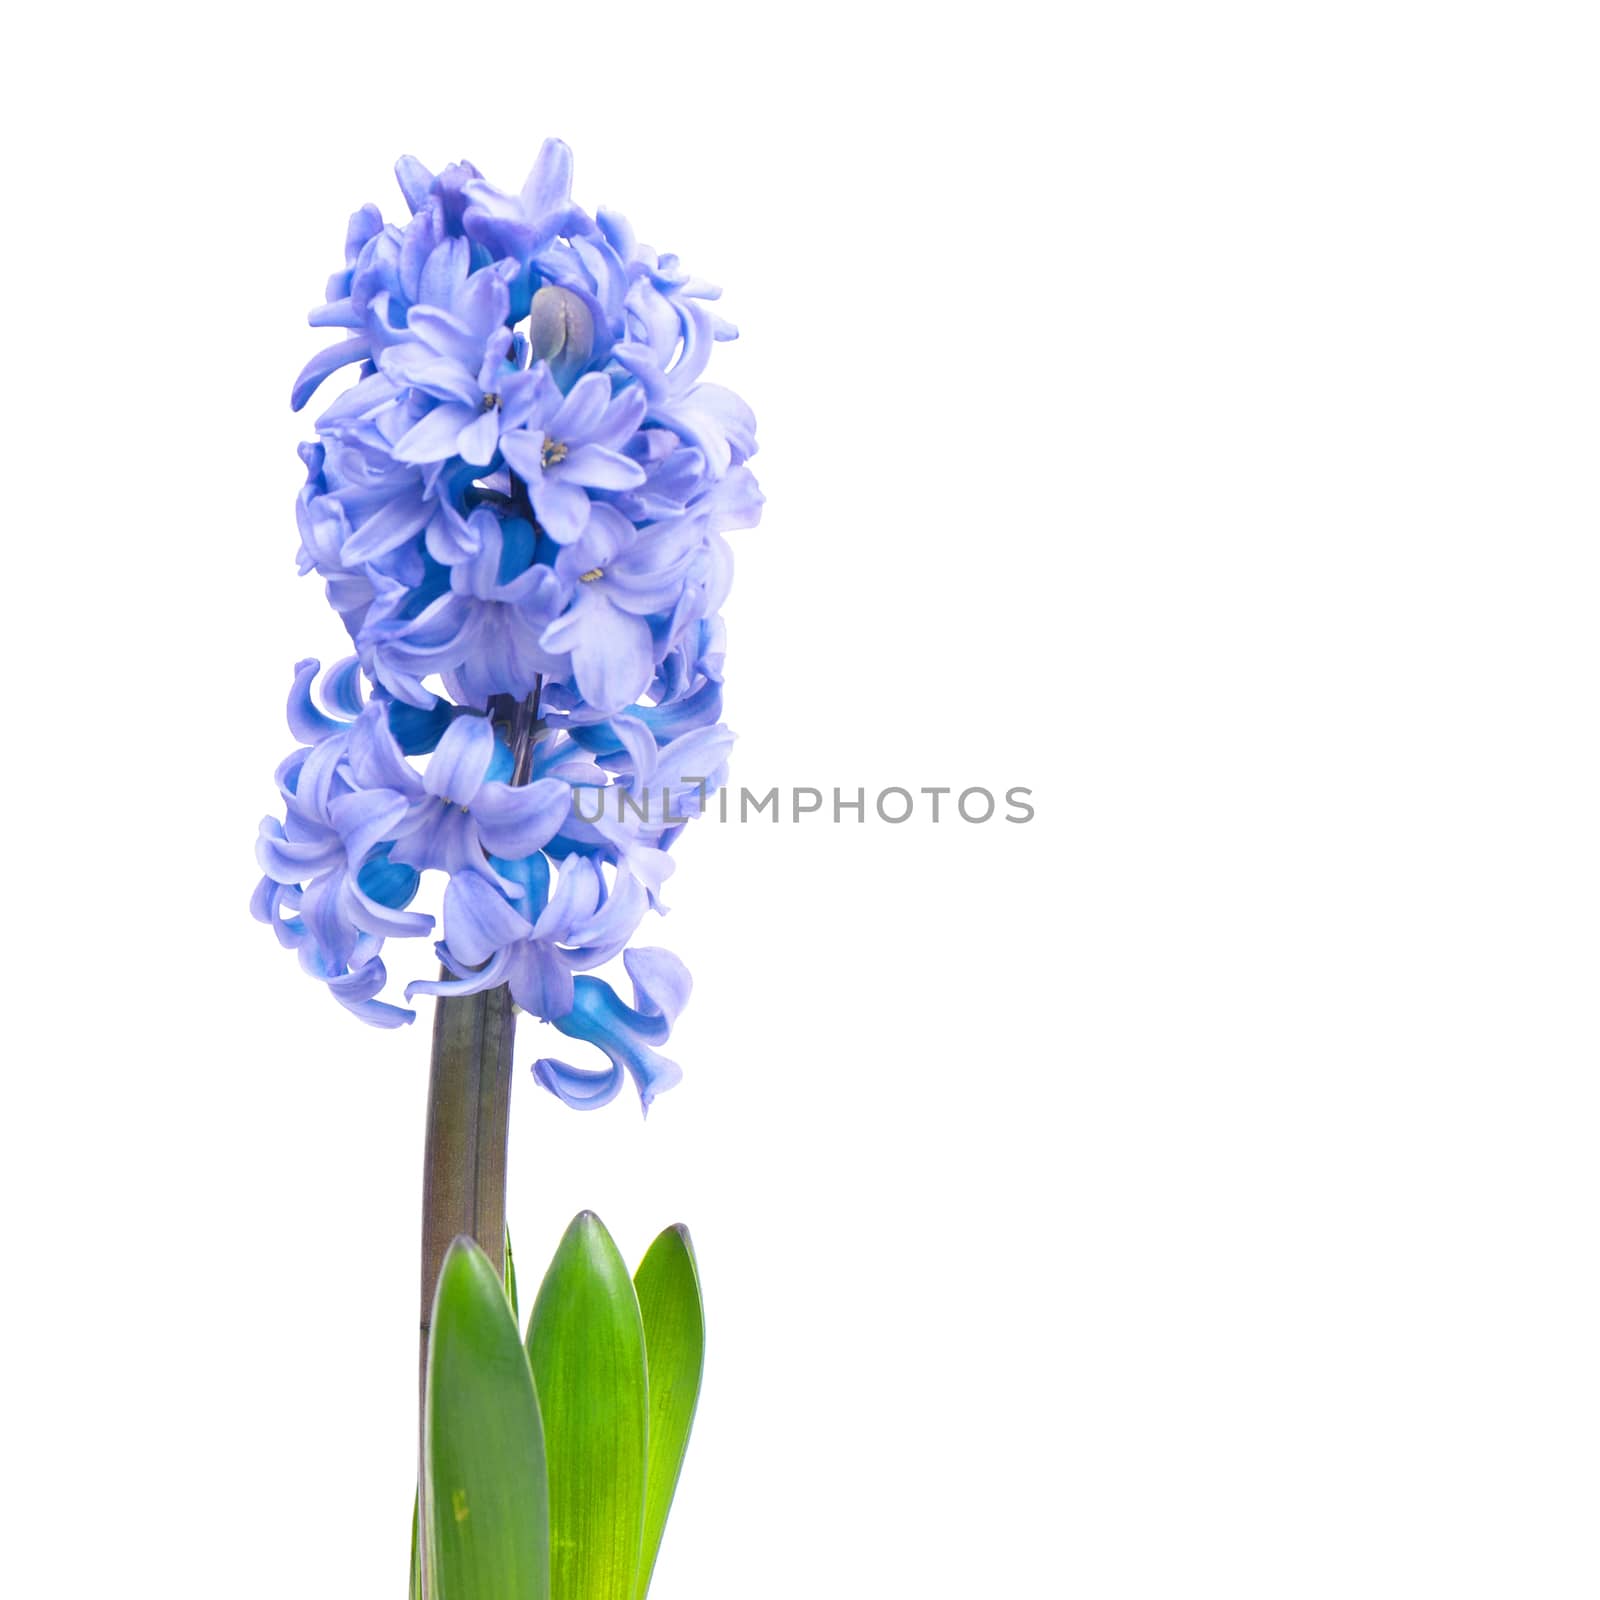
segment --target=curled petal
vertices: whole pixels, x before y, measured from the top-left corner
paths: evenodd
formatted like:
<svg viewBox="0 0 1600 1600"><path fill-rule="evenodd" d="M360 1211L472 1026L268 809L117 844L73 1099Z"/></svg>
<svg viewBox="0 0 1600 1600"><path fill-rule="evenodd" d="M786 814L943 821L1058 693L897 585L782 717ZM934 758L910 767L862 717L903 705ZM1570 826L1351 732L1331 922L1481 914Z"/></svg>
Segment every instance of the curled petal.
<svg viewBox="0 0 1600 1600"><path fill-rule="evenodd" d="M296 664L294 680L287 702L287 719L290 730L302 744L315 744L329 734L342 731L347 725L327 715L317 706L312 697L311 686L321 668L320 660L308 657Z"/></svg>
<svg viewBox="0 0 1600 1600"><path fill-rule="evenodd" d="M533 1063L532 1072L537 1081L570 1108L580 1110L594 1109L610 1103L621 1089L624 1079L622 1068L614 1064L606 1070L590 1070L575 1068L554 1058L540 1058Z"/></svg>
<svg viewBox="0 0 1600 1600"><path fill-rule="evenodd" d="M656 1053L645 1040L640 1024L650 1021L625 1005L605 981L585 975L574 980L574 1009L553 1024L563 1033L595 1044L611 1058L614 1068L624 1068L633 1078L640 1097L642 1109L647 1112L655 1097L678 1082L682 1073L676 1064ZM586 1086L591 1097L583 1105L601 1105L615 1095L614 1087L607 1092L594 1073L583 1073L575 1083ZM559 1073L538 1074L539 1080L570 1105L579 1103L562 1093L562 1088L574 1088L573 1080L563 1080ZM560 1068L561 1063L546 1063L551 1069ZM568 1075L575 1069L564 1068Z"/></svg>
<svg viewBox="0 0 1600 1600"><path fill-rule="evenodd" d="M405 992L407 1000L420 993L444 996L464 996L492 989L504 981L513 959L511 949L497 951L481 969L457 980L417 980L408 984ZM442 960L448 961L451 953L446 946L437 947Z"/></svg>
<svg viewBox="0 0 1600 1600"><path fill-rule="evenodd" d="M349 755L352 772L362 787L388 789L419 800L425 792L421 778L405 759L400 747L391 730L391 712L377 702L368 706L356 723L351 733Z"/></svg>
<svg viewBox="0 0 1600 1600"><path fill-rule="evenodd" d="M363 335L330 346L319 352L308 361L298 376L291 392L291 408L298 412L325 379L344 365L366 358L370 352L371 342L367 336Z"/></svg>
<svg viewBox="0 0 1600 1600"><path fill-rule="evenodd" d="M531 1015L547 1021L554 1020L571 1012L574 995L572 972L563 953L551 946L535 940L519 945L509 981L512 996L518 1006Z"/></svg>
<svg viewBox="0 0 1600 1600"><path fill-rule="evenodd" d="M573 853L562 862L555 889L534 927L534 935L537 939L561 942L567 939L573 929L584 925L593 917L599 904L603 885L599 868L590 857Z"/></svg>
<svg viewBox="0 0 1600 1600"><path fill-rule="evenodd" d="M477 872L461 871L452 876L444 897L444 919L445 941L453 962L475 967L488 960L499 951L529 936L532 930L528 924L489 880Z"/></svg>
<svg viewBox="0 0 1600 1600"><path fill-rule="evenodd" d="M623 957L624 966L633 982L636 1010L643 1015L662 1018L663 1027L656 1043L664 1039L689 999L692 987L692 977L681 959L667 949L644 947L627 951Z"/></svg>
<svg viewBox="0 0 1600 1600"><path fill-rule="evenodd" d="M375 957L352 971L325 980L330 991L340 1003L369 1024L389 1028L408 1024L416 1018L414 1011L372 998L387 984L387 974L382 962Z"/></svg>
<svg viewBox="0 0 1600 1600"><path fill-rule="evenodd" d="M343 840L346 855L353 866L359 866L380 843L394 837L394 830L406 816L408 803L404 795L385 789L377 789L340 796L331 801L328 808L330 821Z"/></svg>
<svg viewBox="0 0 1600 1600"><path fill-rule="evenodd" d="M490 853L515 860L530 856L553 838L567 817L571 804L571 786L554 779L543 779L517 788L501 782L484 783L471 804L477 820L479 836Z"/></svg>
<svg viewBox="0 0 1600 1600"><path fill-rule="evenodd" d="M299 842L286 840L276 819L266 818L262 823L256 849L257 860L264 874L274 882L286 885L302 884L318 874L337 866L344 854L338 839L330 834L318 840Z"/></svg>

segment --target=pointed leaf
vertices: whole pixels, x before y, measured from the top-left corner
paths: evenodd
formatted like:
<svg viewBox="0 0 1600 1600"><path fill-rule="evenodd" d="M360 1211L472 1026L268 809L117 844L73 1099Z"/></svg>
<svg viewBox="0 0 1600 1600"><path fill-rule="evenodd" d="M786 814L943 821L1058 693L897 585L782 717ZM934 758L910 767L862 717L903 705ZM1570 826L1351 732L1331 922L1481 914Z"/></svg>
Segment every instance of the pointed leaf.
<svg viewBox="0 0 1600 1600"><path fill-rule="evenodd" d="M704 1315L698 1273L688 1230L680 1224L659 1234L638 1268L634 1279L645 1337L648 1383L648 1462L644 1538L635 1600L646 1596L688 1442L700 1390L704 1353Z"/></svg>
<svg viewBox="0 0 1600 1600"><path fill-rule="evenodd" d="M518 1291L510 1231L507 1225L505 1236L505 1247L504 1288L511 1309L514 1322L520 1327L520 1313L518 1301Z"/></svg>
<svg viewBox="0 0 1600 1600"><path fill-rule="evenodd" d="M410 1600L421 1600L421 1580L419 1534L420 1489L414 1496L414 1501L411 1540L411 1565L409 1591Z"/></svg>
<svg viewBox="0 0 1600 1600"><path fill-rule="evenodd" d="M425 1412L423 1524L429 1600L549 1600L550 1570L544 1441L537 1396L500 1275L474 1242L464 1236L451 1244L441 1272L433 1310Z"/></svg>
<svg viewBox="0 0 1600 1600"><path fill-rule="evenodd" d="M549 1473L552 1589L563 1600L633 1600L643 1534L647 1412L643 1330L635 1294L619 1251L598 1218L584 1211L570 1224L541 1287L530 1318L527 1349L545 1420Z"/></svg>

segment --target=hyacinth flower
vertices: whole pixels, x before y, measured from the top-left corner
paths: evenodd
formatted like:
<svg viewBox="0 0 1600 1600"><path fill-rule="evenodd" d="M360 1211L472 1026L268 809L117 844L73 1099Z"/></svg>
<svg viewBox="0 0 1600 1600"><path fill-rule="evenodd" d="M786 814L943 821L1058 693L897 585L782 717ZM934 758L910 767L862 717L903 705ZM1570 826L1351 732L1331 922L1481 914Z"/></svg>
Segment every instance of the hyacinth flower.
<svg viewBox="0 0 1600 1600"><path fill-rule="evenodd" d="M504 1215L506 1136L518 1017L551 1029L562 1056L534 1052L530 1080L574 1110L605 1106L631 1084L644 1110L682 1075L663 1049L692 988L688 971L670 951L635 942L644 919L661 914L673 843L724 779L733 736L720 721L732 532L759 521L754 418L740 399L703 377L714 346L737 333L713 308L720 292L640 241L622 216L573 202L571 152L548 140L520 191L501 192L465 161L435 172L408 156L395 168L409 217L389 222L370 204L350 217L342 261L309 321L340 336L309 360L290 391L297 411L339 376L300 452L307 476L296 503L299 571L320 578L352 651L325 672L314 659L296 665L286 708L295 747L276 769L282 811L261 823L254 913L345 1011L375 1026L404 1028L421 997L435 1008L425 1162L422 1282L424 1463L414 1584L434 1600L589 1592L572 1562L618 1571L624 1556L593 1547L591 1507L570 1504L571 1455L601 1448L593 1438L538 1439L542 1385L571 1397L588 1382L632 1397L649 1465L606 1464L624 1534L637 1513L637 1596L646 1584L698 1387L698 1286L685 1238L668 1230L630 1284L598 1222L580 1216L547 1279L526 1338L532 1408L517 1376L495 1404L531 1421L494 1474L460 1456L461 1425L488 1392L464 1351L504 1339L505 1294L486 1309L483 1282L510 1282ZM600 1372L585 1354L611 1316L647 1335L628 1371ZM469 1522L440 1499L466 1490L451 1475L470 1477L522 1530L503 1541L487 1509ZM654 1416L656 1361L684 1363L675 1415ZM397 999L388 976L397 940L420 952ZM414 904L426 885L438 894L439 918Z"/></svg>

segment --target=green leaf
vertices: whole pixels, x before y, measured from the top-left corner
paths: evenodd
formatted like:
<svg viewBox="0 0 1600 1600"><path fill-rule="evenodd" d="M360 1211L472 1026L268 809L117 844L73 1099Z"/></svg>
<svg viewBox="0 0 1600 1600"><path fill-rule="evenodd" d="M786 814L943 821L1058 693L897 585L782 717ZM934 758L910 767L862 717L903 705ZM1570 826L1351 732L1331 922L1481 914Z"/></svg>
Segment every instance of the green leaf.
<svg viewBox="0 0 1600 1600"><path fill-rule="evenodd" d="M504 1288L513 1316L513 1321L520 1326L520 1315L517 1284L509 1225L505 1233L505 1247Z"/></svg>
<svg viewBox="0 0 1600 1600"><path fill-rule="evenodd" d="M644 1328L648 1381L648 1464L643 1545L635 1597L642 1600L647 1592L690 1435L702 1377L704 1354L704 1315L698 1273L688 1230L679 1224L658 1235L633 1278Z"/></svg>
<svg viewBox="0 0 1600 1600"><path fill-rule="evenodd" d="M420 1489L414 1496L413 1516L411 1538L411 1563L409 1593L410 1600L421 1600L421 1581L419 1535Z"/></svg>
<svg viewBox="0 0 1600 1600"><path fill-rule="evenodd" d="M559 1600L633 1600L643 1534L647 1412L644 1343L639 1307L624 1262L606 1229L592 1213L582 1212L570 1224L542 1284L530 1318L527 1349L545 1420L549 1474L552 1587Z"/></svg>
<svg viewBox="0 0 1600 1600"><path fill-rule="evenodd" d="M429 1600L549 1600L550 1558L544 1440L538 1400L500 1276L476 1243L462 1236L450 1246L441 1272L433 1310L425 1411L425 1480L423 1514Z"/></svg>

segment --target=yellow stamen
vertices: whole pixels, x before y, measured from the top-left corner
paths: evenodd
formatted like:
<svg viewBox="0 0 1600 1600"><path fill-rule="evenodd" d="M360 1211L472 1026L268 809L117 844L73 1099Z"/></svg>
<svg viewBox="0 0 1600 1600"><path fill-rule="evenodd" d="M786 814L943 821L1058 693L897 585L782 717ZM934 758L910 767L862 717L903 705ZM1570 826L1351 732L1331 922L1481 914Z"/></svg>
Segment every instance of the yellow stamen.
<svg viewBox="0 0 1600 1600"><path fill-rule="evenodd" d="M546 439L541 447L541 462L546 469L559 464L567 458L569 452L567 444L563 442Z"/></svg>
<svg viewBox="0 0 1600 1600"><path fill-rule="evenodd" d="M579 582L589 583L599 580L603 575L603 569L599 568L595 568L579 576Z"/></svg>

